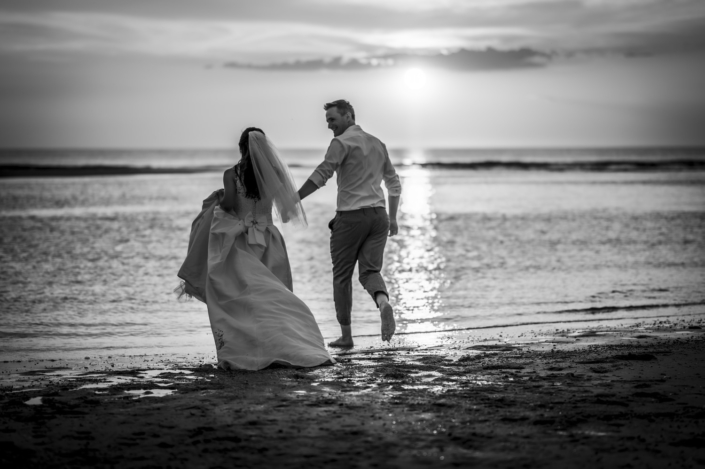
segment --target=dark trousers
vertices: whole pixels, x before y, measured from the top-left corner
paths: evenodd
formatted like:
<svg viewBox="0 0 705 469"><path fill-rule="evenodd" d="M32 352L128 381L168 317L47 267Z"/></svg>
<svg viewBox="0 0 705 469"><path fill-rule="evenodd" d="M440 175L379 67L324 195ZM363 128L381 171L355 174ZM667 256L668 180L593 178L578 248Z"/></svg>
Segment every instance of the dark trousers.
<svg viewBox="0 0 705 469"><path fill-rule="evenodd" d="M383 256L389 229L389 218L386 211L383 207L376 207L349 211L338 212L333 220L328 224L331 230L330 247L333 266L333 281L334 297L337 319L341 325L346 326L351 325L352 297L352 277L356 263L359 263L359 281L374 300L377 292L382 292L388 295L385 283L380 273L383 263Z"/></svg>

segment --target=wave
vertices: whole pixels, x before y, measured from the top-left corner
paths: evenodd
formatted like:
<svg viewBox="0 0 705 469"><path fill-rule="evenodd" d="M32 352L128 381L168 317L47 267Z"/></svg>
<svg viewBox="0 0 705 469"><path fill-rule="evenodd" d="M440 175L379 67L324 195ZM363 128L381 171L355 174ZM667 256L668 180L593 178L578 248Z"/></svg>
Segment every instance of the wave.
<svg viewBox="0 0 705 469"><path fill-rule="evenodd" d="M525 171L579 171L602 172L645 171L678 171L701 170L705 169L705 159L681 159L679 160L652 160L648 161L618 160L572 161L548 162L506 161L445 162L422 162L407 164L411 166L430 168L482 170L507 169Z"/></svg>
<svg viewBox="0 0 705 469"><path fill-rule="evenodd" d="M617 172L662 171L673 172L699 170L705 170L705 159L665 159L661 160L597 160L587 161L583 160L571 161L503 161L497 160L475 161L449 161L399 162L394 165L398 168L415 167L434 169L539 171L562 172L576 171L587 172ZM32 165L6 164L0 166L0 178L25 177L56 177L101 176L152 174L188 174L223 171L223 166L199 166L165 167L119 165ZM294 163L288 165L293 168L314 168L317 162L309 164Z"/></svg>
<svg viewBox="0 0 705 469"><path fill-rule="evenodd" d="M584 317L572 319L561 319L530 321L510 322L477 326L407 332L398 332L394 335L409 335L447 333L480 330L532 326L552 326L561 324L611 321L663 319L661 318L674 319L673 313L663 315L642 315L595 317ZM644 311L671 308L680 308L696 306L705 306L705 300L696 302L674 303L615 306L597 307L576 309L535 312L530 315L547 314L582 314L594 316L595 314L634 311ZM705 312L678 314L678 318L705 316ZM366 334L364 335L356 335L356 337L376 337L380 334Z"/></svg>
<svg viewBox="0 0 705 469"><path fill-rule="evenodd" d="M570 319L566 320L520 322L495 324L491 325L459 328L453 328L438 330L417 331L409 332L396 332L394 336L407 335L434 334L440 334L456 332L462 332L478 330L501 329L517 327L536 326L551 326L553 327L564 324L577 323L586 323L610 321L631 321L661 319L673 319L673 315L652 315L647 316L629 316L602 318L598 319L594 318ZM689 313L680 315L677 318L698 317L705 316L705 313ZM367 334L365 335L356 335L353 337L379 337L379 334ZM331 336L329 337L324 337L326 340L335 338L339 336Z"/></svg>
<svg viewBox="0 0 705 469"><path fill-rule="evenodd" d="M705 306L705 301L699 301L695 302L675 303L648 304L640 305L608 306L573 309L550 311L541 312L541 313L562 314L605 314L620 311L628 311L641 310L658 309L676 307Z"/></svg>
<svg viewBox="0 0 705 469"><path fill-rule="evenodd" d="M85 176L104 176L150 174L190 174L204 172L221 171L222 167L205 166L195 167L162 167L136 166L86 165L80 166L58 165L51 166L37 165L0 165L0 178L23 177L62 177Z"/></svg>

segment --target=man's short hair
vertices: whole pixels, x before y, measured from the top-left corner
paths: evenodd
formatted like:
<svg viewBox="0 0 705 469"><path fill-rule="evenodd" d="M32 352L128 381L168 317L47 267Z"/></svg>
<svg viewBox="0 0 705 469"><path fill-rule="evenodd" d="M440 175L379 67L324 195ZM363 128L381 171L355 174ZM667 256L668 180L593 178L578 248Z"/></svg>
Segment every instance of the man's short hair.
<svg viewBox="0 0 705 469"><path fill-rule="evenodd" d="M343 115L349 111L354 122L355 119L355 112L353 106L346 100L341 99L335 101L324 104L323 108L327 111L331 108L336 107L341 115Z"/></svg>

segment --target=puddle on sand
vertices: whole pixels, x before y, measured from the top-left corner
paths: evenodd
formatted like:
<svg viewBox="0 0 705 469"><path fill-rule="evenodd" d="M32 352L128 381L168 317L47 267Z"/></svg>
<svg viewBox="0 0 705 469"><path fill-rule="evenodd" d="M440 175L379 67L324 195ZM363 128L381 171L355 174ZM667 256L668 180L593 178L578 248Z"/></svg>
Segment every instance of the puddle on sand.
<svg viewBox="0 0 705 469"><path fill-rule="evenodd" d="M149 389L145 390L126 390L125 393L136 396L133 399L137 399L145 397L162 397L167 396L173 394L176 390L154 389Z"/></svg>
<svg viewBox="0 0 705 469"><path fill-rule="evenodd" d="M162 374L179 375L184 375L182 376L173 376L169 378L195 379L197 378L193 376L193 372L189 370L171 369L156 369L154 370L145 370L139 372L141 378L146 379L153 379L157 377Z"/></svg>
<svg viewBox="0 0 705 469"><path fill-rule="evenodd" d="M546 343L567 344L571 344L576 342L576 338L553 337L552 337L540 340L540 342Z"/></svg>
<svg viewBox="0 0 705 469"><path fill-rule="evenodd" d="M126 384L148 380L159 386L170 386L176 379L196 379L192 372L188 370L181 370L161 369L159 370L147 370L138 372L138 376L107 376L103 374L93 374L70 377L70 379L95 378L101 379L101 382L86 384L76 389L102 389L121 384ZM158 377L163 374L169 374L170 376L163 378Z"/></svg>
<svg viewBox="0 0 705 469"><path fill-rule="evenodd" d="M397 347L392 347L372 348L349 350L345 350L335 354L335 356L341 356L343 357L353 355L371 354L380 353L386 353L404 351L412 351L418 348L417 346L399 346Z"/></svg>
<svg viewBox="0 0 705 469"><path fill-rule="evenodd" d="M51 377L75 377L77 373L76 370L71 369L67 368L51 371L43 371L41 370L36 372L36 374L40 374L44 376ZM82 375L85 376L97 376L95 375Z"/></svg>
<svg viewBox="0 0 705 469"><path fill-rule="evenodd" d="M504 386L503 381L499 379L495 379L496 377L492 375L482 373L480 374L471 374L463 376L453 376L454 380L464 385L477 386L497 386L501 387ZM497 371L503 371L502 369Z"/></svg>
<svg viewBox="0 0 705 469"><path fill-rule="evenodd" d="M32 406L37 405L43 405L42 400L43 399L40 395L39 397L35 397L28 400L29 401L24 402L24 404Z"/></svg>
<svg viewBox="0 0 705 469"><path fill-rule="evenodd" d="M496 384L497 383L486 380L469 380L470 383L479 386L487 386Z"/></svg>
<svg viewBox="0 0 705 469"><path fill-rule="evenodd" d="M423 382L430 382L440 377L444 377L442 373L433 371L422 371L424 372L414 373L410 374L409 376L415 379L417 379Z"/></svg>
<svg viewBox="0 0 705 469"><path fill-rule="evenodd" d="M132 380L128 378L118 377L107 377L102 381L98 383L87 384L77 388L78 390L85 389L102 389L121 384L126 384L131 382Z"/></svg>
<svg viewBox="0 0 705 469"><path fill-rule="evenodd" d="M378 387L373 385L368 387L359 389L354 391L347 390L345 393L348 395L354 396L369 393L375 390L378 390Z"/></svg>
<svg viewBox="0 0 705 469"><path fill-rule="evenodd" d="M404 385L406 384L400 386L404 389L429 391L428 392L439 394L447 389L443 386L416 385L415 385Z"/></svg>
<svg viewBox="0 0 705 469"><path fill-rule="evenodd" d="M330 393L337 392L336 389L331 388L326 386L321 386L320 389L321 392L328 392Z"/></svg>
<svg viewBox="0 0 705 469"><path fill-rule="evenodd" d="M521 350L520 346L503 343L497 344L481 344L464 347L464 350L471 350L488 351L503 352L516 351Z"/></svg>
<svg viewBox="0 0 705 469"><path fill-rule="evenodd" d="M601 335L605 335L602 332L598 331L583 330L579 330L572 333L567 334L567 337L579 338L588 337L597 337Z"/></svg>

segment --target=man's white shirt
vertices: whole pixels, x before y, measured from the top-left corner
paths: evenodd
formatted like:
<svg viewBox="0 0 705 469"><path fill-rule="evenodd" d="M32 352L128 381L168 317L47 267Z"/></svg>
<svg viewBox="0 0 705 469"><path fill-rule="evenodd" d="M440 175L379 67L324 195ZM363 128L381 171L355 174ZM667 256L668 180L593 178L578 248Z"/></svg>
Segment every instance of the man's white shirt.
<svg viewBox="0 0 705 469"><path fill-rule="evenodd" d="M401 183L390 160L386 147L379 139L363 131L359 125L351 125L340 136L334 137L326 153L324 161L317 167L309 178L318 188L323 187L336 171L338 188L337 205L337 211L348 211L372 207L385 207L386 205L381 184L383 180L390 196L399 196L401 192Z"/></svg>

